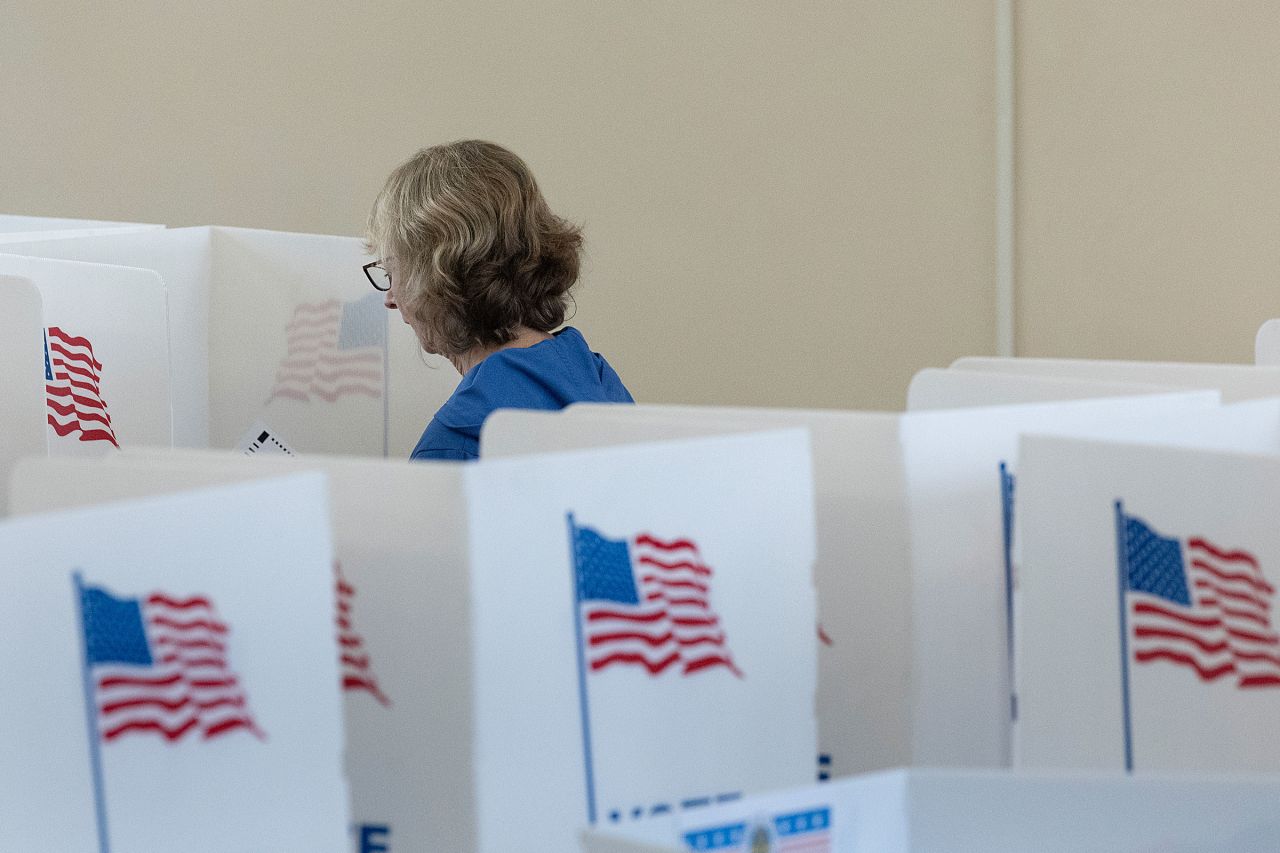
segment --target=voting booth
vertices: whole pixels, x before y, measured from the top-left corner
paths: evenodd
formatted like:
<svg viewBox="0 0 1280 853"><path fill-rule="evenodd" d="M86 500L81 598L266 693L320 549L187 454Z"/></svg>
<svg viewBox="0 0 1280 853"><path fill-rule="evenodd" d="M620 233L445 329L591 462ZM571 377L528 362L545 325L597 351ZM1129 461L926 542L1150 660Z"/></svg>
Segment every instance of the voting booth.
<svg viewBox="0 0 1280 853"><path fill-rule="evenodd" d="M156 272L167 287L172 361L175 444L185 447L235 448L253 428L264 427L297 451L406 457L430 417L456 386L458 374L442 359L425 360L410 328L383 307L383 295L373 290L359 268L369 260L357 238L285 233L238 228L198 227L29 241L2 246L9 253L137 267Z"/></svg>
<svg viewBox="0 0 1280 853"><path fill-rule="evenodd" d="M347 801L341 761L342 725L333 642L328 512L323 478L309 474L272 481L0 522L0 560L6 593L0 600L0 667L9 685L0 695L0 752L9 771L0 778L0 848L7 850L180 850L189 851L312 850L333 853L346 849ZM274 511L288 505L287 518Z"/></svg>
<svg viewBox="0 0 1280 853"><path fill-rule="evenodd" d="M928 368L916 373L909 386L907 396L907 411L916 411L998 405L1010 405L1108 397L1132 396L1177 391L1178 387L1145 383L1072 379L1031 375Z"/></svg>
<svg viewBox="0 0 1280 853"><path fill-rule="evenodd" d="M572 849L581 826L622 825L653 815L696 810L755 791L812 780L816 746L812 490L807 437L787 432L475 464L407 464L332 458L249 459L228 454L125 452L98 462L59 460L24 463L14 476L16 511L239 480L287 470L322 469L329 479L333 506L338 647L348 733L346 757L355 818L354 849L427 850ZM745 455L757 461L749 472L732 464Z"/></svg>
<svg viewBox="0 0 1280 853"><path fill-rule="evenodd" d="M808 427L813 435L818 528L819 682L819 775L842 775L901 765L1004 766L1010 764L1011 688L1010 640L1012 567L1009 559L1011 507L1018 434L1031 429L1071 425L1081 428L1140 417L1163 421L1217 406L1215 392L1190 393L918 413L904 415L673 407L573 406L559 413L505 411L492 415L482 435L482 457L660 439L700 432L711 434L787 425Z"/></svg>
<svg viewBox="0 0 1280 853"><path fill-rule="evenodd" d="M37 240L92 236L103 234L120 234L163 229L164 225L125 222L9 215L0 215L0 244Z"/></svg>
<svg viewBox="0 0 1280 853"><path fill-rule="evenodd" d="M1280 636L1276 632L1274 589L1280 578L1280 550L1273 513L1280 495L1280 442L1267 453L1161 447L1129 442L1030 436L1023 439L1020 461L1024 475L1019 497L1018 682L1020 713L1015 736L1017 764L1028 767L1079 767L1130 770L1279 771L1280 757L1270 734L1280 703Z"/></svg>
<svg viewBox="0 0 1280 853"><path fill-rule="evenodd" d="M1267 321L1261 325L1255 339L1255 363L1259 366L1280 366L1280 320L1273 319Z"/></svg>
<svg viewBox="0 0 1280 853"><path fill-rule="evenodd" d="M584 834L583 853L685 853L689 851L793 851L845 853L1077 853L1084 850L1123 853L1264 853L1280 846L1280 820L1273 809L1280 787L1277 778L1164 776L1129 777L1113 774L939 770L898 770L750 797L707 812L615 830L600 830Z"/></svg>
<svg viewBox="0 0 1280 853"><path fill-rule="evenodd" d="M48 452L54 455L97 455L124 446L172 446L172 409L170 401L169 340L164 285L153 271L122 267L0 254L0 274L21 276L34 284L40 295L41 315L32 331L30 318L21 333L25 340L38 333L42 363L36 376L43 376L44 406L37 420L48 425Z"/></svg>
<svg viewBox="0 0 1280 853"><path fill-rule="evenodd" d="M5 403L0 409L0 433L6 437L0 444L0 475L6 483L13 464L23 456L44 455L48 450L46 400L43 356L43 311L39 292L29 279L0 274L0 383ZM0 498L0 516L4 516L7 503L7 491Z"/></svg>
<svg viewBox="0 0 1280 853"><path fill-rule="evenodd" d="M1225 402L1280 396L1280 366L1258 366L1238 364L1184 363L1066 359L966 357L954 361L949 369L1004 375L1031 376L1044 378L1110 382L1133 382L1182 388L1217 389Z"/></svg>

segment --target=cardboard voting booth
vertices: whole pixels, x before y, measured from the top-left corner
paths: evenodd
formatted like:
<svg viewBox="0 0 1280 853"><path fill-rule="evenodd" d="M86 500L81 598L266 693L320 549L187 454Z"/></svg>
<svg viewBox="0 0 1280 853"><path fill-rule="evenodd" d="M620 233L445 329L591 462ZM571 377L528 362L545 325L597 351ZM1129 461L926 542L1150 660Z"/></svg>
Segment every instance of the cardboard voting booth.
<svg viewBox="0 0 1280 853"><path fill-rule="evenodd" d="M1267 321L1261 325L1255 339L1255 363L1259 366L1280 366L1280 320L1273 319Z"/></svg>
<svg viewBox="0 0 1280 853"><path fill-rule="evenodd" d="M299 452L406 456L433 413L455 387L459 376L444 360L425 361L410 329L382 306L382 295L373 290L359 268L367 261L359 239L217 227L200 227L34 241L5 245L7 252L153 269L168 286L176 442L177 446L235 448L255 422L260 422Z"/></svg>
<svg viewBox="0 0 1280 853"><path fill-rule="evenodd" d="M0 444L0 476L5 483L15 462L24 456L46 454L48 447L46 432L46 397L42 351L43 312L39 292L29 279L0 274L0 396L5 402L0 408L0 432L5 438ZM0 496L0 516L4 516L7 505L7 493Z"/></svg>
<svg viewBox="0 0 1280 853"><path fill-rule="evenodd" d="M394 463L323 458L212 458L213 454L123 453L98 463L57 460L20 465L13 484L16 509L312 468L326 471L332 489L341 615L360 646L346 666L347 758L355 814L355 849L452 850L571 849L585 824L621 825L647 815L696 809L752 791L812 779L814 667L813 519L807 441L795 432L473 465ZM736 471L732 461L746 454L758 461L753 471Z"/></svg>
<svg viewBox="0 0 1280 853"><path fill-rule="evenodd" d="M1015 738L1017 763L1027 767L1080 767L1131 770L1280 771L1280 753L1270 732L1280 708L1280 636L1276 632L1274 592L1280 572L1280 548L1273 513L1280 496L1280 453L1236 453L1028 435L1022 443L1019 504L1020 582L1018 591L1017 674L1020 713Z"/></svg>
<svg viewBox="0 0 1280 853"><path fill-rule="evenodd" d="M916 411L998 405L1009 405L1175 392L1177 387L1138 383L1063 379L1039 376L928 368L920 371L913 378L908 388L907 411Z"/></svg>
<svg viewBox="0 0 1280 853"><path fill-rule="evenodd" d="M41 294L42 318L37 322L40 335L45 406L38 420L48 425L48 451L54 455L96 455L124 446L172 446L172 431L168 332L164 285L153 271L114 266L0 254L0 274L18 275L32 281Z"/></svg>
<svg viewBox="0 0 1280 853"><path fill-rule="evenodd" d="M1213 389L1220 391L1224 403L1251 399L1280 396L1280 367L1263 367L1240 364L1182 363L1032 358L1002 358L968 357L953 362L950 369L959 370L1065 379L1112 382L1136 382L1182 388Z"/></svg>
<svg viewBox="0 0 1280 853"><path fill-rule="evenodd" d="M1280 848L1280 822L1273 807L1280 788L1278 778L1164 776L1132 778L1117 774L1069 774L987 771L896 770L746 798L705 813L613 831L601 830L584 836L583 853L690 851L796 851L844 853L1080 853L1262 853Z"/></svg>
<svg viewBox="0 0 1280 853"><path fill-rule="evenodd" d="M573 406L561 413L497 412L485 426L481 456L660 439L697 430L713 433L782 425L805 425L813 432L818 529L819 661L818 707L821 775L842 775L899 765L1006 766L1010 762L1011 691L1010 637L1012 569L1009 557L1014 469L1019 432L1049 426L1081 428L1143 416L1161 421L1217 405L1214 392L1191 393L919 413L905 415L663 407Z"/></svg>
<svg viewBox="0 0 1280 853"><path fill-rule="evenodd" d="M163 229L164 225L125 222L7 215L0 215L0 244L25 241L71 237L95 236L99 234L119 234Z"/></svg>
<svg viewBox="0 0 1280 853"><path fill-rule="evenodd" d="M8 771L0 779L0 849L229 851L345 849L347 804L341 764L342 724L332 640L330 549L323 479L309 474L272 482L18 519L0 524L0 564L7 594L0 599L0 665L10 686L0 694L0 754ZM286 519L272 511L283 504L291 509Z"/></svg>

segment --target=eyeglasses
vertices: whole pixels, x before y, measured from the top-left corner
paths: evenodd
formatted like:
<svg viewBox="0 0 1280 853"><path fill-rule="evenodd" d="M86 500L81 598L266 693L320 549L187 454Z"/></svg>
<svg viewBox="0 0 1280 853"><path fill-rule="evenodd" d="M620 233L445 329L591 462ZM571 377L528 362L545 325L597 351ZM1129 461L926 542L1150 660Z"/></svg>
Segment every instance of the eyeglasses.
<svg viewBox="0 0 1280 853"><path fill-rule="evenodd" d="M390 290L391 286L391 274L382 266L383 260L375 260L362 266L364 273L373 287L380 292L385 292Z"/></svg>

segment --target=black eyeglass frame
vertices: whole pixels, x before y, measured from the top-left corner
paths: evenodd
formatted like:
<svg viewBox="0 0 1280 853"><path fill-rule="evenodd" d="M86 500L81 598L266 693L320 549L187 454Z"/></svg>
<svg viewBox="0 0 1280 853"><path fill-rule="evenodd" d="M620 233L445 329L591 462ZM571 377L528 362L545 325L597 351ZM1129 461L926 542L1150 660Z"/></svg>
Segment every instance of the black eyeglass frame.
<svg viewBox="0 0 1280 853"><path fill-rule="evenodd" d="M382 266L382 260L380 259L368 263L362 266L362 270L375 290L382 292L386 292L390 290L391 284L391 273ZM377 280L375 280L370 271L374 266L380 269L386 274L386 287L380 286Z"/></svg>

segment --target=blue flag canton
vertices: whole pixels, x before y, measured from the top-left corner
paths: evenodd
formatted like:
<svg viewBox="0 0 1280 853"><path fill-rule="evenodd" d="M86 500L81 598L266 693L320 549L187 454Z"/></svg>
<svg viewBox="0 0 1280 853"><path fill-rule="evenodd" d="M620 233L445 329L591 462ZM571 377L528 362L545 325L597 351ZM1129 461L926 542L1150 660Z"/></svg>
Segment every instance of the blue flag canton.
<svg viewBox="0 0 1280 853"><path fill-rule="evenodd" d="M46 382L52 382L53 378L51 363L50 352L48 342L48 335L47 330L43 332L44 346L44 356L45 376Z"/></svg>
<svg viewBox="0 0 1280 853"><path fill-rule="evenodd" d="M151 666L153 660L145 629L139 601L135 599L119 599L99 588L87 587L81 592L87 664L118 663Z"/></svg>
<svg viewBox="0 0 1280 853"><path fill-rule="evenodd" d="M830 807L820 807L777 816L774 820L774 827L776 835L780 840L793 836L816 832L826 832L830 827Z"/></svg>
<svg viewBox="0 0 1280 853"><path fill-rule="evenodd" d="M1163 537L1138 518L1126 515L1124 519L1128 590L1148 593L1189 608L1192 603L1184 564L1181 544L1177 538Z"/></svg>
<svg viewBox="0 0 1280 853"><path fill-rule="evenodd" d="M748 829L745 823L736 823L687 833L684 837L686 846L693 851L708 851L722 849L732 849L742 846Z"/></svg>
<svg viewBox="0 0 1280 853"><path fill-rule="evenodd" d="M574 554L579 601L600 600L635 605L640 603L639 592L631 565L629 549L626 541L607 539L591 528L574 527Z"/></svg>
<svg viewBox="0 0 1280 853"><path fill-rule="evenodd" d="M374 293L353 301L343 303L338 336L338 349L345 350L366 347L381 347L385 345L388 313L379 294Z"/></svg>

